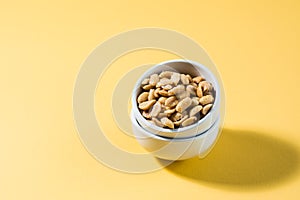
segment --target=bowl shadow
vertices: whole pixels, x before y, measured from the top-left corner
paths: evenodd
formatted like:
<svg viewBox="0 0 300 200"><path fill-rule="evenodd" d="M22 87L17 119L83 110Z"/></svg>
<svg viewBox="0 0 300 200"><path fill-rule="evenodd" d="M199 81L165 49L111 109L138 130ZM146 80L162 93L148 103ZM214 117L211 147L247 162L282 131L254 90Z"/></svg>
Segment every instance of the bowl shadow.
<svg viewBox="0 0 300 200"><path fill-rule="evenodd" d="M244 130L239 130L223 129L219 140L210 154L205 159L194 158L182 161L177 161L166 167L166 169L173 173L182 177L185 177L198 183L204 185L204 184L217 185L232 189L251 189L264 188L279 184L291 178L299 169L299 151L292 145L279 139L271 137L267 134L259 132Z"/></svg>

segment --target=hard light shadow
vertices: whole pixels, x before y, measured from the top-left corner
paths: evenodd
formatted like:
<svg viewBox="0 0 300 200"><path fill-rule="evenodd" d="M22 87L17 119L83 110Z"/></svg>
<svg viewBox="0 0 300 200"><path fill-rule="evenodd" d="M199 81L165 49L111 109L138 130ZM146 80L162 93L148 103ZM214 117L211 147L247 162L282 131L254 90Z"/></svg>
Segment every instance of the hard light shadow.
<svg viewBox="0 0 300 200"><path fill-rule="evenodd" d="M298 171L299 165L299 153L295 147L288 143L275 138L271 137L266 134L258 132L242 130L236 130L224 129L217 143L211 153L205 159L193 158L188 160L175 162L168 166L166 169L178 175L189 179L201 184L209 184L223 186L232 189L253 189L270 187L281 183L288 180L290 178Z"/></svg>

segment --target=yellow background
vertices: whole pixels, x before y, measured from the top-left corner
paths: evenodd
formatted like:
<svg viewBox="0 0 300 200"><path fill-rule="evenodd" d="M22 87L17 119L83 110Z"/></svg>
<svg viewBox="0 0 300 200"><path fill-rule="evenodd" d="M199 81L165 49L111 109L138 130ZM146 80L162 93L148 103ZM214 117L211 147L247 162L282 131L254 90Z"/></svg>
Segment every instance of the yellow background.
<svg viewBox="0 0 300 200"><path fill-rule="evenodd" d="M0 134L0 199L156 199L298 199L300 195L300 174L299 170L300 140L299 132L300 108L299 82L300 50L300 5L298 1L131 1L45 1L0 1ZM85 150L78 137L73 120L72 109L72 93L77 74L83 61L96 46L113 35L132 29L149 26L166 28L178 31L192 38L204 47L218 67L223 79L227 97L225 126L223 133L210 155L203 160L194 159L174 164L158 172L140 175L135 175L117 172L100 164ZM101 81L111 83L115 70L119 77L133 66L145 63L155 63L175 57L164 52L140 51L126 56L115 62ZM135 141L127 139L119 132L110 116L106 119L109 123L104 128L115 134L108 137L116 144L131 151L142 151ZM110 112L109 107L100 112L96 104L96 110L99 118L103 118L102 114ZM107 88L109 94L103 103L108 105L111 99L111 94Z"/></svg>

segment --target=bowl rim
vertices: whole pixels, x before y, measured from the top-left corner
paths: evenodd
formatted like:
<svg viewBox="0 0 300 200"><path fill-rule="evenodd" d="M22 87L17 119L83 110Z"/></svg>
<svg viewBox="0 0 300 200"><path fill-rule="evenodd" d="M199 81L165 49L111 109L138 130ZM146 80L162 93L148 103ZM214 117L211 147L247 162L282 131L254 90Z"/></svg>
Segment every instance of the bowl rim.
<svg viewBox="0 0 300 200"><path fill-rule="evenodd" d="M220 125L220 118L219 116L213 124L206 130L196 135L190 137L182 138L170 138L162 136L155 134L152 133L141 126L135 117L133 113L133 112L130 113L131 117L130 116L132 123L136 124L134 125L136 126L148 136L155 139L169 142L173 141L180 142L184 142L197 139L201 137L206 137L209 131L216 127L216 126ZM143 138L141 139L146 139L144 138Z"/></svg>
<svg viewBox="0 0 300 200"><path fill-rule="evenodd" d="M147 125L147 127L149 127L159 132L174 133L181 135L181 131L182 132L195 128L203 123L207 118L211 117L212 113L217 111L218 108L220 103L220 88L219 83L215 76L214 75L207 67L195 61L186 59L175 59L171 60L168 60L157 64L146 70L140 77L137 81L133 89L133 92L131 96L132 106L132 110L139 115L139 118L142 119L143 123ZM136 91L139 89L141 83L145 78L146 74L148 74L150 70L151 71L164 65L166 65L170 63L175 63L177 62L188 63L195 67L196 69L205 71L214 81L215 83L214 88L216 92L215 97L215 102L209 113L206 115L196 123L193 124L186 127L182 127L175 129L169 129L160 127L149 122L142 116L138 108L136 99L138 95ZM215 121L211 123L214 125ZM157 134L155 135L159 136L161 135ZM133 94L136 93L136 95Z"/></svg>

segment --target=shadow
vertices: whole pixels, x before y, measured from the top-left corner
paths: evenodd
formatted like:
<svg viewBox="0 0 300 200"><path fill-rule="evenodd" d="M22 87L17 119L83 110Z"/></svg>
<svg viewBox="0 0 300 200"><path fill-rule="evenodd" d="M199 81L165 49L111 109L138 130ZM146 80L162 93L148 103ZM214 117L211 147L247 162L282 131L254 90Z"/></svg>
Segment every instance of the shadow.
<svg viewBox="0 0 300 200"><path fill-rule="evenodd" d="M299 152L290 144L262 133L242 130L236 130L224 129L217 143L211 153L205 159L194 158L183 161L177 161L166 167L166 169L180 176L185 177L201 184L217 185L220 187L225 187L228 189L251 189L266 188L283 182L289 179L299 169Z"/></svg>

